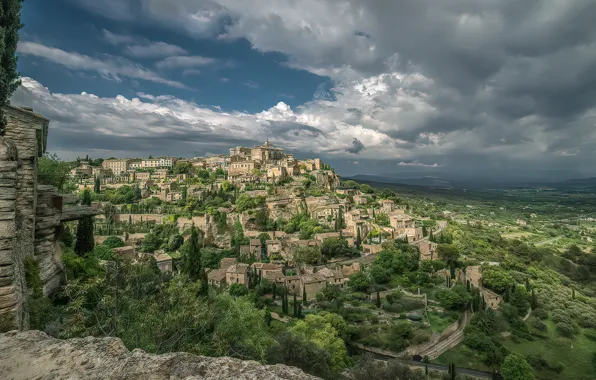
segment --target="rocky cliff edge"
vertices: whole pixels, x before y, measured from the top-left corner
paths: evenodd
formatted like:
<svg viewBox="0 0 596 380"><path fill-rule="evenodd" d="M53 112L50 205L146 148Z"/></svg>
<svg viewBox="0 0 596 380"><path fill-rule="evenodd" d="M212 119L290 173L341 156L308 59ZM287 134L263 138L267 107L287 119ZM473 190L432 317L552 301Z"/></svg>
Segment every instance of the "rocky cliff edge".
<svg viewBox="0 0 596 380"><path fill-rule="evenodd" d="M58 340L38 331L12 331L0 335L0 378L9 380L40 379L46 380L59 379L143 380L180 379L192 380L205 379L214 380L227 379L250 380L316 380L317 378L306 374L299 369L283 365L263 365L254 361L245 361L225 357L213 358L184 353L174 353L159 355L148 354L140 350L129 351L119 338L99 338L89 337L80 339Z"/></svg>

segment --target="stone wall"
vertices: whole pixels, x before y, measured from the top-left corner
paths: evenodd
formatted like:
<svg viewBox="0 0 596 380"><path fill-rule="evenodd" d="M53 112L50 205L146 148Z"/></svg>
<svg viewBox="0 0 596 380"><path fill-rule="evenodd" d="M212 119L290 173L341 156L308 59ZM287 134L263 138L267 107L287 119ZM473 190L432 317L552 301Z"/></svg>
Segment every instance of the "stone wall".
<svg viewBox="0 0 596 380"><path fill-rule="evenodd" d="M0 319L22 329L28 327L28 317L26 301L27 289L24 276L23 259L28 256L34 256L37 195L37 160L45 151L49 120L27 109L7 105L4 109L7 120L5 135L1 138L0 167L2 181L0 200L1 220L0 235Z"/></svg>
<svg viewBox="0 0 596 380"><path fill-rule="evenodd" d="M0 138L0 331L16 326L17 314L21 314L21 306L17 302L17 293L21 290L15 286L14 281L15 266L14 259L14 248L16 240L16 225L15 221L16 205L16 177L18 161L16 148L13 143L6 139Z"/></svg>

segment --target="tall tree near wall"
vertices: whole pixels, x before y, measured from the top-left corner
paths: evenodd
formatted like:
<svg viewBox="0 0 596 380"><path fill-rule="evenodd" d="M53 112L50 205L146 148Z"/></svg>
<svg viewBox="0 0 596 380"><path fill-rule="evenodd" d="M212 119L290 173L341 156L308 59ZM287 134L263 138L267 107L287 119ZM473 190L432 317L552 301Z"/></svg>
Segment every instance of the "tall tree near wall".
<svg viewBox="0 0 596 380"><path fill-rule="evenodd" d="M21 22L21 13L22 0L3 0L0 4L0 136L4 135L7 121L1 106L9 104L10 98L14 92L20 85L19 75L16 70L17 68L17 58L16 53L19 37L18 32L23 25Z"/></svg>
<svg viewBox="0 0 596 380"><path fill-rule="evenodd" d="M94 249L93 222L93 217L85 217L79 220L77 230L75 247L74 248L75 252L80 256L82 256L90 252ZM88 189L85 189L83 193L82 202L83 205L90 206L91 204L91 195Z"/></svg>
<svg viewBox="0 0 596 380"><path fill-rule="evenodd" d="M191 235L187 246L183 253L182 260L182 272L187 275L190 280L194 282L200 280L202 284L198 295L208 295L208 287L207 274L203 266L200 248L198 241L198 232L193 222L191 229Z"/></svg>

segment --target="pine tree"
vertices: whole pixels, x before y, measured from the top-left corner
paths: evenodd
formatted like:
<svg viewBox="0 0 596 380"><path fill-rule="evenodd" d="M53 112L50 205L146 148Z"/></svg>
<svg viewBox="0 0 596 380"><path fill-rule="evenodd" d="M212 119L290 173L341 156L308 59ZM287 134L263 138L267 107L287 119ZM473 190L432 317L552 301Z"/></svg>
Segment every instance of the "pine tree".
<svg viewBox="0 0 596 380"><path fill-rule="evenodd" d="M93 217L85 217L79 220L77 229L76 240L74 250L80 257L94 250L94 240L93 231L94 233ZM83 205L90 206L91 204L91 196L89 190L85 189L83 193L82 202Z"/></svg>
<svg viewBox="0 0 596 380"><path fill-rule="evenodd" d="M17 70L17 59L16 52L19 39L18 31L23 26L21 23L21 13L22 0L3 0L1 4L0 13L0 24L2 33L0 35L0 136L3 136L6 128L7 122L2 106L9 104L11 96L21 83Z"/></svg>

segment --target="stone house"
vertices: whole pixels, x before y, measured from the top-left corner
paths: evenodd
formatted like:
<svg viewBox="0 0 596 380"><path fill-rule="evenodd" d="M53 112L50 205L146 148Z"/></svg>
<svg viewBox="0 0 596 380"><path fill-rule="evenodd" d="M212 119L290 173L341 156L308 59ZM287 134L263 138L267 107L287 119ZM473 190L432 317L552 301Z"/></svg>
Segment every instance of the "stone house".
<svg viewBox="0 0 596 380"><path fill-rule="evenodd" d="M266 242L266 246L267 254L269 257L276 254L281 254L282 250L282 245L281 241L277 240L267 240Z"/></svg>
<svg viewBox="0 0 596 380"><path fill-rule="evenodd" d="M245 161L241 161L235 162L230 164L228 171L228 177L233 178L238 178L243 176L252 175L253 171L261 166L255 161L251 160L247 160Z"/></svg>
<svg viewBox="0 0 596 380"><path fill-rule="evenodd" d="M346 279L341 270L333 270L326 267L316 272L322 276L326 279L328 285L334 285L338 286L343 289Z"/></svg>
<svg viewBox="0 0 596 380"><path fill-rule="evenodd" d="M162 273L171 273L173 270L173 261L171 256L165 253L160 253L155 256L156 262L158 267Z"/></svg>
<svg viewBox="0 0 596 380"><path fill-rule="evenodd" d="M154 177L161 180L165 180L168 176L168 169L157 169L155 172Z"/></svg>
<svg viewBox="0 0 596 380"><path fill-rule="evenodd" d="M136 251L134 247L132 246L125 246L123 247L114 248L111 250L115 253L114 254L122 258L129 260L135 260L137 257Z"/></svg>
<svg viewBox="0 0 596 380"><path fill-rule="evenodd" d="M319 273L315 273L311 274L307 274L300 276L301 281L303 289L306 293L307 299L312 299L316 298L316 294L322 290L327 286L327 278ZM302 289L297 294L302 294Z"/></svg>
<svg viewBox="0 0 596 380"><path fill-rule="evenodd" d="M258 258L260 258L262 254L262 244L260 240L261 239L251 239L249 245L251 254Z"/></svg>
<svg viewBox="0 0 596 380"><path fill-rule="evenodd" d="M282 271L283 266L280 264L264 263L258 262L254 262L256 263L251 264L251 268L252 268L256 271L257 275L261 275L261 277L264 277L271 273L276 273Z"/></svg>
<svg viewBox="0 0 596 380"><path fill-rule="evenodd" d="M102 167L107 170L109 170L116 175L124 173L128 171L130 167L131 160L127 159L110 159L102 161Z"/></svg>
<svg viewBox="0 0 596 380"><path fill-rule="evenodd" d="M287 168L283 166L277 165L276 166L272 166L267 169L267 178L268 182L276 182L284 180L289 177L288 176Z"/></svg>
<svg viewBox="0 0 596 380"><path fill-rule="evenodd" d="M379 253L382 249L382 246L379 244L362 244L362 248L363 252L367 255L375 254Z"/></svg>
<svg viewBox="0 0 596 380"><path fill-rule="evenodd" d="M496 310L503 301L503 298L499 295L495 293L488 289L483 288L485 289L481 289L482 296L483 296L486 304L491 308Z"/></svg>
<svg viewBox="0 0 596 380"><path fill-rule="evenodd" d="M221 259L220 262L219 268L222 269L227 269L232 265L238 264L237 263L237 259L235 258L231 258L227 257Z"/></svg>
<svg viewBox="0 0 596 380"><path fill-rule="evenodd" d="M483 287L482 282L482 268L479 264L475 266L470 266L466 267L465 272L465 280L470 282L470 285L474 287L481 288Z"/></svg>
<svg viewBox="0 0 596 380"><path fill-rule="evenodd" d="M71 172L71 176L78 178L88 178L92 176L93 172L93 171L92 167L87 164L83 164L80 166L72 169Z"/></svg>
<svg viewBox="0 0 596 380"><path fill-rule="evenodd" d="M399 231L408 228L413 228L415 227L415 223L412 217L408 215L404 214L393 214L389 216L390 222L390 224L394 229Z"/></svg>
<svg viewBox="0 0 596 380"><path fill-rule="evenodd" d="M289 293L292 294L302 295L301 277L296 275L297 276L285 276L285 284L287 288Z"/></svg>
<svg viewBox="0 0 596 380"><path fill-rule="evenodd" d="M134 181L137 182L147 181L151 179L152 177L152 173L148 172L144 172L138 171L140 172L134 172Z"/></svg>
<svg viewBox="0 0 596 380"><path fill-rule="evenodd" d="M229 266L226 270L226 283L229 285L236 283L243 284L241 285L248 286L248 275L249 277L248 268L249 268L247 264L237 263L239 264L233 264Z"/></svg>
<svg viewBox="0 0 596 380"><path fill-rule="evenodd" d="M422 240L415 243L416 246L418 246L420 253L420 260L424 261L427 260L434 260L438 259L436 251L439 244L425 240Z"/></svg>
<svg viewBox="0 0 596 380"><path fill-rule="evenodd" d="M418 241L422 239L423 237L423 232L422 228L414 227L410 228L405 228L403 231L406 235L409 243L413 243Z"/></svg>
<svg viewBox="0 0 596 380"><path fill-rule="evenodd" d="M345 278L349 278L352 274L360 272L362 267L360 262L359 261L355 261L350 264L342 265L341 266L341 271L344 277Z"/></svg>
<svg viewBox="0 0 596 380"><path fill-rule="evenodd" d="M368 197L365 195L354 195L353 198L355 204L358 205L363 205L368 203Z"/></svg>
<svg viewBox="0 0 596 380"><path fill-rule="evenodd" d="M213 269L209 271L207 275L208 279L208 285L216 287L221 288L225 287L226 283L226 273L227 269Z"/></svg>
<svg viewBox="0 0 596 380"><path fill-rule="evenodd" d="M381 207L381 212L386 214L390 214L394 211L395 207L395 205L393 201L391 200L385 200L387 199L378 201Z"/></svg>

